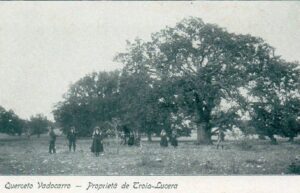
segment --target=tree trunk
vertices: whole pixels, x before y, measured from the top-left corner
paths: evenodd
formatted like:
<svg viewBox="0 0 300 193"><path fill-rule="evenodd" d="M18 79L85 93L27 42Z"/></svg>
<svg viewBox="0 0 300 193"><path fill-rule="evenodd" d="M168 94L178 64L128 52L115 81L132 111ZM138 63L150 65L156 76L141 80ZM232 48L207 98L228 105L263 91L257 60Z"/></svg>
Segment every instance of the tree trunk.
<svg viewBox="0 0 300 193"><path fill-rule="evenodd" d="M197 132L197 140L196 144L198 145L203 144L210 145L212 144L211 135L211 129L207 124L203 124L199 126L198 125Z"/></svg>
<svg viewBox="0 0 300 193"><path fill-rule="evenodd" d="M269 135L270 141L271 139L271 144L275 144L274 145L278 144L276 138L275 139L274 135Z"/></svg>

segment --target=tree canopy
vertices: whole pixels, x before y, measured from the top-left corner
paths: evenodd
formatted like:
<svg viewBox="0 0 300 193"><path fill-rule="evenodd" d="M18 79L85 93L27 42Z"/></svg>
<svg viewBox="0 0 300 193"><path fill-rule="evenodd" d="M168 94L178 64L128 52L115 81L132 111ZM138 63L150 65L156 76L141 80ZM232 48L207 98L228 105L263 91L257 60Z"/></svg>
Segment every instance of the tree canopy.
<svg viewBox="0 0 300 193"><path fill-rule="evenodd" d="M242 90L249 89L250 94L254 94L256 97L260 98L266 95L272 98L276 92L283 92L282 95L290 92L299 82L299 70L296 69L297 64L292 63L288 63L276 56L272 47L259 38L248 35L244 35L229 33L224 29L212 24L205 24L200 18L189 18L183 20L172 27L167 27L156 33L152 34L150 41L144 41L137 39L132 43L128 43L127 51L118 55L115 59L124 64L126 69L131 72L147 74L150 78L156 81L161 85L167 82L169 90L168 97L177 96L181 101L179 106L192 116L198 128L198 143L211 143L213 121L221 123L216 118L215 114L226 113L222 107L222 101L228 102L233 107L239 107L235 109L245 110L249 104ZM276 86L267 90L263 87L267 84L281 85L279 91ZM161 86L162 90L167 89ZM252 84L256 85L251 87Z"/></svg>
<svg viewBox="0 0 300 193"><path fill-rule="evenodd" d="M91 135L93 127L100 124L101 125L115 117L119 109L118 102L118 96L119 71L114 71L112 72L108 72L92 73L87 75L72 85L69 90L64 96L64 101L58 103L53 111L55 120L62 126L64 132L67 132L70 127L74 126L81 136L86 136Z"/></svg>
<svg viewBox="0 0 300 193"><path fill-rule="evenodd" d="M197 142L208 144L212 143L213 128L229 130L235 127L241 127L249 126L254 127L257 134L267 136L274 140L274 135L280 135L293 139L299 132L299 83L300 71L298 62L288 62L275 54L275 49L265 42L262 38L246 35L231 33L217 25L204 23L201 19L190 17L179 22L173 27L167 27L151 35L151 40L145 41L137 38L132 42L127 41L127 48L125 52L117 54L114 60L122 64L124 68L119 71L94 73L87 75L71 86L63 101L58 103L54 111L55 120L61 124L64 129L74 126L78 127L79 131L82 135L89 135L93 126L110 122L115 118L119 119L121 125L131 128L133 132L148 134L149 138L154 133L158 134L163 127L169 133L174 129L179 129L188 135L190 127L189 123L197 127Z"/></svg>
<svg viewBox="0 0 300 193"><path fill-rule="evenodd" d="M0 106L0 131L1 133L5 133L10 135L14 135L16 134L21 135L22 131L23 131L24 121L25 120L20 119L14 112L13 110L7 110L4 108Z"/></svg>
<svg viewBox="0 0 300 193"><path fill-rule="evenodd" d="M34 116L31 116L29 121L27 121L27 127L28 131L27 131L29 135L37 135L39 138L41 134L48 132L48 127L53 125L53 124L49 119L48 121L47 117L42 114L38 114Z"/></svg>

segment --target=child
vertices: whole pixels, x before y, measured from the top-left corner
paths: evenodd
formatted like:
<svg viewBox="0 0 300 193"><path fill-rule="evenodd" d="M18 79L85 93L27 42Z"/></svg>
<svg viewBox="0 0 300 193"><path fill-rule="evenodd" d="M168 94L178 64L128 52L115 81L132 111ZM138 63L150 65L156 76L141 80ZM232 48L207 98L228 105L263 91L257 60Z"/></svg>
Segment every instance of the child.
<svg viewBox="0 0 300 193"><path fill-rule="evenodd" d="M161 136L160 145L162 147L168 147L168 143L166 131L163 129L162 130L160 136Z"/></svg>
<svg viewBox="0 0 300 193"><path fill-rule="evenodd" d="M92 137L93 139L92 147L91 149L94 154L98 157L100 153L104 151L103 146L103 141L102 143L103 137L103 136L101 132L99 127L95 127L94 132Z"/></svg>
<svg viewBox="0 0 300 193"><path fill-rule="evenodd" d="M56 134L54 133L54 129L51 125L49 128L49 135L50 139L49 144L49 152L50 154L55 153L56 153L55 144L56 138Z"/></svg>
<svg viewBox="0 0 300 193"><path fill-rule="evenodd" d="M75 131L75 128L73 127L72 126L70 130L67 135L67 136L69 143L69 150L70 152L73 146L73 150L75 153L76 147L76 139L77 135Z"/></svg>

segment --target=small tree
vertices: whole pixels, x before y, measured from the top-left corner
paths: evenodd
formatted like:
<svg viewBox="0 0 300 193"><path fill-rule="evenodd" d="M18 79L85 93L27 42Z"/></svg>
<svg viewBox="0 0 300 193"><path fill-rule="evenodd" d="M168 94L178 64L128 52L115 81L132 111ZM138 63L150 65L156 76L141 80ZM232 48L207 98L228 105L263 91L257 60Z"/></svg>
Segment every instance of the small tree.
<svg viewBox="0 0 300 193"><path fill-rule="evenodd" d="M34 116L31 116L29 121L28 124L29 129L30 127L31 135L37 135L38 139L39 138L41 134L46 133L48 130L48 126L52 125L51 124L51 123L47 118L47 117L42 114L38 114Z"/></svg>
<svg viewBox="0 0 300 193"><path fill-rule="evenodd" d="M5 133L10 135L14 135L16 134L21 135L21 134L23 131L24 124L24 120L20 119L14 112L13 110L6 110L2 107L0 105L0 132Z"/></svg>
<svg viewBox="0 0 300 193"><path fill-rule="evenodd" d="M56 104L55 108L53 112L54 118L59 125L63 128L65 134L71 126L74 126L78 132L80 136L89 136L93 133L93 128L95 125L104 124L108 121L111 121L112 118L117 116L119 109L119 78L119 71L115 71L111 72L101 72L97 73L95 72L87 75L79 80L70 87L68 91L64 96L64 100Z"/></svg>

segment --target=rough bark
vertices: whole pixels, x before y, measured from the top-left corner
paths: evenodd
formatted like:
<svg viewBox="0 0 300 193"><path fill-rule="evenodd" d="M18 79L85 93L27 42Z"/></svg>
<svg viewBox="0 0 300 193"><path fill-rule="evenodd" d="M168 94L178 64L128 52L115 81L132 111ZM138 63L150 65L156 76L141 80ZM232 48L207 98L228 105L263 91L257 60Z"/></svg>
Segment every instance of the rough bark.
<svg viewBox="0 0 300 193"><path fill-rule="evenodd" d="M203 124L200 126L198 126L197 131L197 143L195 144L201 145L199 144L204 144L208 145L212 144L211 135L211 129L207 124Z"/></svg>

